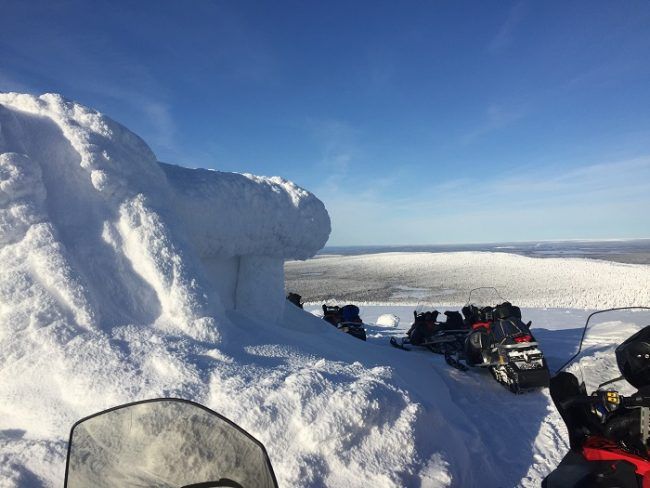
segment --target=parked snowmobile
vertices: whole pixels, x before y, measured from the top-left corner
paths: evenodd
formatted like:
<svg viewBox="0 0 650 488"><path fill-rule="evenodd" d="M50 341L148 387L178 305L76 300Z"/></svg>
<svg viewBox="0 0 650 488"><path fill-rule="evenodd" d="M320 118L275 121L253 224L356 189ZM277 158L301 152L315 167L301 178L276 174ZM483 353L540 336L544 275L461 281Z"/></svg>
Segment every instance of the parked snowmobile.
<svg viewBox="0 0 650 488"><path fill-rule="evenodd" d="M471 367L488 367L495 379L515 393L548 386L549 374L544 358L530 331L530 321L527 325L522 322L520 309L504 300L494 288L481 287L470 291L468 302L462 309L463 317L457 312L444 312L447 318L445 322L437 322L438 311L415 314L415 321L408 333L408 337L399 341L391 337L391 345L407 350L406 344L410 344L423 346L436 353L444 354L446 362L453 367L464 371ZM476 292L487 289L497 294L501 302L495 306L478 306L471 301ZM431 314L428 319L428 327L426 314Z"/></svg>
<svg viewBox="0 0 650 488"><path fill-rule="evenodd" d="M303 309L303 307L302 296L296 293L291 292L286 296L286 300L293 304L299 308Z"/></svg>
<svg viewBox="0 0 650 488"><path fill-rule="evenodd" d="M261 443L231 421L204 406L187 400L162 398L121 405L82 419L73 425L70 435L66 465L64 488L132 488L141 487L176 488L246 487L277 488L278 484L265 448Z"/></svg>
<svg viewBox="0 0 650 488"><path fill-rule="evenodd" d="M362 320L359 315L359 308L354 305L346 305L342 307L334 306L328 306L324 304L322 305L323 313L323 319L339 329L357 338L366 341L366 331Z"/></svg>
<svg viewBox="0 0 650 488"><path fill-rule="evenodd" d="M437 310L429 311L416 311L414 313L414 321L407 333L407 336L398 341L395 337L391 337L390 342L394 347L409 350L409 345L424 347L435 353L444 355L447 362L454 367L463 370L468 369L455 358L463 348L464 340L471 329L465 324L460 313L456 311L449 311L443 312L447 319L443 322L437 321L440 314Z"/></svg>
<svg viewBox="0 0 650 488"><path fill-rule="evenodd" d="M470 291L467 305L462 309L466 324L471 327L471 331L466 337L464 347L464 359L469 366L487 367L497 381L516 393L548 386L549 380L549 371L542 353L530 330L531 321L525 324L522 320L521 310L502 298L494 288L482 287ZM471 302L473 292L486 289L493 290L502 302L494 306L479 307Z"/></svg>
<svg viewBox="0 0 650 488"><path fill-rule="evenodd" d="M554 403L565 423L569 434L570 449L557 468L545 478L541 486L549 488L614 487L623 488L650 488L650 325L645 325L617 347L614 352L620 377L598 384L595 391L588 396L585 379L580 383L575 375L565 370L571 365L574 373L582 373L579 363L573 362L582 350L586 332L593 317L598 314L628 310L635 312L650 311L650 307L624 307L595 312L589 316L583 330L578 352L564 364L550 382L550 392ZM599 365L590 364L589 373L597 377L614 361L602 352L604 339L600 337L597 346L600 352ZM621 390L629 389L631 393L622 395L619 390L603 389L607 385L625 379L633 388L621 383ZM642 323L650 323L647 312Z"/></svg>

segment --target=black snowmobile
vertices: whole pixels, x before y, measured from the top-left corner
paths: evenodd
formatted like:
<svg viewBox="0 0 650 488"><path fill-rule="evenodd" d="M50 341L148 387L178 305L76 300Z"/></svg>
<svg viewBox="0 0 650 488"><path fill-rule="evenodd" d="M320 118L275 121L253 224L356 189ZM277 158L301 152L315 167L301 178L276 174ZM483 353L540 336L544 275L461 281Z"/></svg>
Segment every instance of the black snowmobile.
<svg viewBox="0 0 650 488"><path fill-rule="evenodd" d="M246 487L277 488L278 484L265 448L260 442L228 419L197 403L180 399L162 398L126 404L86 417L73 425L70 435L66 464L64 488L131 488L142 487L179 488Z"/></svg>
<svg viewBox="0 0 650 488"><path fill-rule="evenodd" d="M446 320L443 322L437 321L440 314L437 310L429 311L416 311L414 313L414 321L407 333L406 337L399 340L393 337L389 338L392 346L409 351L409 345L423 347L435 353L444 355L447 362L454 367L463 370L468 369L457 360L458 353L463 349L464 341L471 329L464 321L460 313L456 311L445 311Z"/></svg>
<svg viewBox="0 0 650 488"><path fill-rule="evenodd" d="M293 304L297 307L303 309L303 307L302 296L296 293L291 292L286 296L286 300Z"/></svg>
<svg viewBox="0 0 650 488"><path fill-rule="evenodd" d="M467 304L462 310L466 324L471 327L471 332L466 336L463 353L466 365L489 368L494 378L515 393L549 386L549 370L539 346L530 330L531 322L523 323L520 308L503 299L494 288L483 287L471 291ZM484 289L494 290L501 302L494 306L479 307L471 302L472 293Z"/></svg>
<svg viewBox="0 0 650 488"><path fill-rule="evenodd" d="M579 375L582 371L580 364L573 362L582 350L586 332L592 318L598 314L628 310L636 314L645 310L644 321L635 316L635 323L648 323L650 307L623 307L595 312L589 316L583 330L578 352L564 364L550 382L550 393L556 407L567 427L570 449L556 469L544 479L541 487L554 488L584 488L589 487L650 488L650 325L646 325L632 335L615 349L616 364L622 376L597 385L595 390L589 396L585 380L580 383L575 375L565 370L574 363L573 372ZM589 366L589 374L597 378L612 360L600 351L600 367ZM633 388L623 384L621 389L629 389L631 393L623 395L617 390L603 388L607 385L625 379ZM600 337L596 346L602 352L604 340Z"/></svg>
<svg viewBox="0 0 650 488"><path fill-rule="evenodd" d="M422 324L418 323L419 315L415 314L416 320L405 338L401 342L391 337L391 344L406 350L406 344L423 346L436 353L444 354L446 362L453 367L465 371L469 367L488 367L495 379L515 393L519 393L537 388L548 386L549 374L544 358L530 330L530 323L522 323L520 309L503 299L494 288L482 287L470 291L468 302L462 309L462 319L459 312L444 312L447 318L445 322L437 322L438 311L426 312L431 314L427 325L426 317L422 317ZM478 306L471 301L474 293L486 289L496 293L501 302L495 306Z"/></svg>
<svg viewBox="0 0 650 488"><path fill-rule="evenodd" d="M357 306L349 304L342 307L334 306L328 306L324 304L322 305L323 313L323 319L325 320L342 331L364 341L366 340L366 331L362 320L359 315L359 309Z"/></svg>

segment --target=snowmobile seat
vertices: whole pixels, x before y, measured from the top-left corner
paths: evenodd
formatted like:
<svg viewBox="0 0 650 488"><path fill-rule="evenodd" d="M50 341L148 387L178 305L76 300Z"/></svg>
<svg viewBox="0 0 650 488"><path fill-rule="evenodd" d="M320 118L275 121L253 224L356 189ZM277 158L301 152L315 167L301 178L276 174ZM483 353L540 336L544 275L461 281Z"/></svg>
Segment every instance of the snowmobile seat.
<svg viewBox="0 0 650 488"><path fill-rule="evenodd" d="M496 343L509 342L532 342L533 338L529 330L528 326L519 319L506 319L504 320L495 320L490 327L493 341Z"/></svg>

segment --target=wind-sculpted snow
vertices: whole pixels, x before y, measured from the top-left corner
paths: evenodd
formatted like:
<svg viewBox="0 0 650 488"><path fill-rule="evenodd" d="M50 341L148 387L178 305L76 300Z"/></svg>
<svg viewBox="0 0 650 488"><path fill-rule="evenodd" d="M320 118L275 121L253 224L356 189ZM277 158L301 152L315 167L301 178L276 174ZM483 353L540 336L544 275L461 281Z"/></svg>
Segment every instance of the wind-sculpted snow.
<svg viewBox="0 0 650 488"><path fill-rule="evenodd" d="M496 287L503 297L521 306L560 308L606 308L616 306L626 306L650 303L650 266L607 262L574 258L532 258L510 254L481 252L458 252L454 253L390 253L350 256L322 256L303 262L290 262L286 263L287 289L299 292L305 301L352 301L356 303L377 304L399 303L416 305L422 303L456 306L466 303L469 290L478 287Z"/></svg>
<svg viewBox="0 0 650 488"><path fill-rule="evenodd" d="M329 217L322 202L314 196L291 182L278 177L265 178L247 174L226 173L202 169L191 169L160 163L179 197L173 207L183 220L191 241L198 247L198 251L202 257L219 256L231 256L245 254L271 256L289 259L305 259L313 255L325 245L330 231Z"/></svg>
<svg viewBox="0 0 650 488"><path fill-rule="evenodd" d="M14 94L0 95L0 118L3 185L16 190L7 192L1 210L6 244L2 249L4 267L0 279L5 286L15 287L19 282L33 294L47 296L49 304L62 317L73 315L76 319L66 325L106 329L117 324L153 323L168 330L213 340L218 338L216 314L221 308L217 300L207 301L207 293L195 280L198 270L174 228L164 219L165 205L173 193L152 152L141 139L101 114L53 95L38 97ZM53 323L51 315L43 315L41 307L29 307L28 316L19 318L18 323L33 321L43 326ZM36 259L36 249L42 258Z"/></svg>

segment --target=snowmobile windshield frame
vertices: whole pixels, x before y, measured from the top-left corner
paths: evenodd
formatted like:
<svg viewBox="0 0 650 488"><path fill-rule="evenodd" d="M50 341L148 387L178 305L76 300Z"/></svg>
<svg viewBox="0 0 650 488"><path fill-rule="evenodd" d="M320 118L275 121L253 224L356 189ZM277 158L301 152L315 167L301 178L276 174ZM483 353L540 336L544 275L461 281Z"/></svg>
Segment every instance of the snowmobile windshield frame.
<svg viewBox="0 0 650 488"><path fill-rule="evenodd" d="M112 407L85 417L75 422L70 430L67 452L64 482L64 488L70 488L69 483L71 476L71 459L73 447L73 439L75 435L75 430L84 423L105 415L119 411L148 404L167 402L171 404L184 405L198 409L214 417L226 427L242 436L254 446L259 452L261 461L260 466L260 470L266 470L265 476L268 476L269 484L275 488L278 488L278 483L267 452L263 444L249 433L245 430L229 419L205 406L187 399L168 397L163 397L132 402ZM224 478L216 481L205 480L204 483L213 483L209 486L233 486L230 479ZM187 486L200 486L202 483L194 483ZM213 484L225 481L229 484Z"/></svg>
<svg viewBox="0 0 650 488"><path fill-rule="evenodd" d="M644 306L629 306L627 307L617 307L595 311L588 316L583 329L577 352L568 359L561 367L557 369L554 375L556 375L572 364L575 359L579 356L582 351L584 341L590 323L593 317L602 314L619 311L624 311L641 310L650 311L650 307Z"/></svg>
<svg viewBox="0 0 650 488"><path fill-rule="evenodd" d="M488 286L478 287L470 290L467 301L465 305L469 305L473 304L478 305L491 305L489 306L495 305L500 302L504 302L508 301L504 299L496 288ZM476 296L478 291L483 291L486 290L491 290L498 299L494 304L481 303L477 303L472 301L472 295Z"/></svg>

